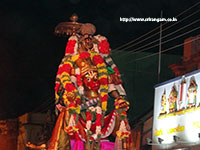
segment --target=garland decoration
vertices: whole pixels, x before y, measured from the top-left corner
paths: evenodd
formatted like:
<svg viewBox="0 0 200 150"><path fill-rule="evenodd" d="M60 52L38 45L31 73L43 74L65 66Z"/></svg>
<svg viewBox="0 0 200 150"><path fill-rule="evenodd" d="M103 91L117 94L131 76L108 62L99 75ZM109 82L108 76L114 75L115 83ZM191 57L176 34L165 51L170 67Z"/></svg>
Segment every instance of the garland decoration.
<svg viewBox="0 0 200 150"><path fill-rule="evenodd" d="M100 96L101 100L102 110L105 111L107 110L107 106L108 92L108 74L106 64L105 64L103 59L102 56L95 52L91 51L89 52L85 52L72 56L72 59L70 59L74 62L79 59L87 58L90 57L92 61L97 68L98 74L98 79L100 83ZM83 85L81 84L83 83L79 84L79 85ZM80 80L79 81L80 83Z"/></svg>
<svg viewBox="0 0 200 150"><path fill-rule="evenodd" d="M130 105L128 101L124 100L121 96L119 98L115 99L115 104L114 102L115 108L116 110L120 109L122 107L124 109L127 111L129 109L129 105ZM126 106L124 107L121 106Z"/></svg>
<svg viewBox="0 0 200 150"><path fill-rule="evenodd" d="M79 96L78 91L74 84L72 82L70 77L72 68L73 68L73 62L72 62L68 59L64 61L63 64L60 65L59 68L57 75L57 81L55 87L55 92L56 98L60 99L63 99L64 104L68 107L70 111L79 114L80 112L80 106L81 102L80 95ZM59 89L60 87L64 88L64 91L62 95L61 96L59 93ZM62 96L62 98L60 97Z"/></svg>
<svg viewBox="0 0 200 150"><path fill-rule="evenodd" d="M130 134L130 131L127 130L126 127L124 120L123 119L120 123L120 125L119 129L116 133L117 137L120 139L128 138Z"/></svg>
<svg viewBox="0 0 200 150"><path fill-rule="evenodd" d="M98 41L96 45L94 42L93 47L94 47L94 51L100 54L108 65L108 67L112 68L113 72L114 71L112 75L118 76L120 80L119 81L117 84L122 84L120 77L121 76L119 71L117 67L110 56L110 52L111 52L109 45L110 46L108 42L106 37L99 35L93 37Z"/></svg>
<svg viewBox="0 0 200 150"><path fill-rule="evenodd" d="M91 58L93 62L96 66L98 70L98 77L100 84L100 94L101 102L102 110L105 111L107 110L107 106L108 92L108 74L107 70L106 65L104 62L103 58L98 53L94 52L90 52L91 56Z"/></svg>
<svg viewBox="0 0 200 150"><path fill-rule="evenodd" d="M75 114L71 114L71 116L69 120L69 124L65 129L66 132L70 135L74 135L75 132L79 130L78 127L75 122L76 116Z"/></svg>
<svg viewBox="0 0 200 150"><path fill-rule="evenodd" d="M95 52L105 55L110 55L110 46L108 42L106 37L99 35L94 36L94 38L95 38L97 42L98 43L93 45Z"/></svg>
<svg viewBox="0 0 200 150"><path fill-rule="evenodd" d="M78 37L74 35L75 36L71 36L68 41L65 49L65 55L69 55L76 54L77 53L78 45Z"/></svg>
<svg viewBox="0 0 200 150"><path fill-rule="evenodd" d="M104 40L102 40L99 44L99 52L103 54L110 54L109 45L109 44L105 38Z"/></svg>
<svg viewBox="0 0 200 150"><path fill-rule="evenodd" d="M102 124L101 120L102 116L102 111L101 107L97 106L96 109L96 133L98 136L101 132L101 128Z"/></svg>

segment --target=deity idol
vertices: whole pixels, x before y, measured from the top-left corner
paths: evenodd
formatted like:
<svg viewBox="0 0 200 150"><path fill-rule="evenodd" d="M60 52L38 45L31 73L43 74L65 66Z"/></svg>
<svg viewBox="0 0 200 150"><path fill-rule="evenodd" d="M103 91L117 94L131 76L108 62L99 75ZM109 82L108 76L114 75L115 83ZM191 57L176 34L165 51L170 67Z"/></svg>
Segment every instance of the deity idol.
<svg viewBox="0 0 200 150"><path fill-rule="evenodd" d="M122 86L122 82L120 78L120 74L116 66L110 56L110 48L106 38L100 35L94 36L95 28L92 24L76 24L73 29L72 35L69 39L66 47L65 56L62 61L57 73L55 91L57 107L60 111L50 142L48 150L67 150L71 149L76 150L84 150L82 149L90 150L97 149L95 150L105 149L109 150L114 149L133 149L133 147L129 124L126 117L126 112L129 107L129 103L125 100L126 94ZM107 104L109 93L115 100L115 109L109 113L107 111ZM115 143L107 141L111 134L116 137ZM71 30L69 30L71 34Z"/></svg>
<svg viewBox="0 0 200 150"><path fill-rule="evenodd" d="M168 99L169 105L169 112L175 112L177 109L177 92L175 84L174 86L173 86Z"/></svg>
<svg viewBox="0 0 200 150"><path fill-rule="evenodd" d="M164 90L161 100L161 110L160 115L165 114L166 114L166 91Z"/></svg>
<svg viewBox="0 0 200 150"><path fill-rule="evenodd" d="M188 98L187 108L195 107L197 102L196 103L197 99L196 98L198 85L196 83L194 78L191 78L189 87L188 88L187 98Z"/></svg>

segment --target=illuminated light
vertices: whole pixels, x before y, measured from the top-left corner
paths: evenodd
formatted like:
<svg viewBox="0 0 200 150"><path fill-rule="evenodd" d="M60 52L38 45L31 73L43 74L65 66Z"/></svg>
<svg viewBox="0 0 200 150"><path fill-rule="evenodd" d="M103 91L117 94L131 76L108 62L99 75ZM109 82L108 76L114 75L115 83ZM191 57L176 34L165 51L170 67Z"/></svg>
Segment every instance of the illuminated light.
<svg viewBox="0 0 200 150"><path fill-rule="evenodd" d="M179 148L177 149L172 149L175 150L190 150L187 148Z"/></svg>
<svg viewBox="0 0 200 150"><path fill-rule="evenodd" d="M186 115L185 116L184 121L186 128L187 126L187 130L185 130L185 132L184 137L183 135L185 141L190 142L198 142L199 140L198 133L200 133L200 120L198 119L199 115L200 115L199 110L197 111L191 112Z"/></svg>
<svg viewBox="0 0 200 150"><path fill-rule="evenodd" d="M158 141L161 145L164 140L161 138L158 138Z"/></svg>
<svg viewBox="0 0 200 150"><path fill-rule="evenodd" d="M181 78L179 77L155 86L154 109L153 126L152 141L151 145L155 145L155 149L170 149L175 148L180 149L180 145L188 147L192 147L200 144L200 117L199 119L200 113L200 90L197 86L199 87L200 83L200 70L187 74ZM170 110L170 96L174 96L175 102L176 100L175 106L175 110ZM177 91L174 95L172 94L173 90L173 86L177 87ZM163 92L165 95L165 102L163 105ZM161 144L158 140L158 138L164 139Z"/></svg>
<svg viewBox="0 0 200 150"><path fill-rule="evenodd" d="M175 135L172 137L174 138L172 139L176 142L180 141L180 137L179 137Z"/></svg>
<svg viewBox="0 0 200 150"><path fill-rule="evenodd" d="M152 144L152 140L150 138L146 138L147 144L150 145Z"/></svg>
<svg viewBox="0 0 200 150"><path fill-rule="evenodd" d="M162 138L158 138L158 143L153 143L152 139L148 138L146 138L147 145L158 146L158 145L161 146L168 147L169 145L174 146L174 143L162 143L164 140Z"/></svg>

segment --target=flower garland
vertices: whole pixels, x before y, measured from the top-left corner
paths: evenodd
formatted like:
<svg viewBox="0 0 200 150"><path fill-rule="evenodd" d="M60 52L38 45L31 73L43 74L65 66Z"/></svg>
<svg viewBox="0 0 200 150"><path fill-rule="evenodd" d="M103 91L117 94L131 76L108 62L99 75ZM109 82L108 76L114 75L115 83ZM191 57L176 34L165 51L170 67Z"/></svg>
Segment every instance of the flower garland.
<svg viewBox="0 0 200 150"><path fill-rule="evenodd" d="M78 131L78 128L75 122L76 116L75 114L71 114L71 116L69 120L69 124L65 129L66 132L70 135L74 135L75 132Z"/></svg>
<svg viewBox="0 0 200 150"><path fill-rule="evenodd" d="M96 109L96 133L97 135L101 133L101 128L102 124L101 120L102 116L102 111L101 107L97 106Z"/></svg>
<svg viewBox="0 0 200 150"><path fill-rule="evenodd" d="M96 52L100 54L106 55L110 55L110 47L108 46L110 46L108 42L107 41L106 37L100 35L97 35L93 37L97 40L98 43L97 44L93 44L93 47L95 51Z"/></svg>
<svg viewBox="0 0 200 150"><path fill-rule="evenodd" d="M102 57L99 53L105 54L109 54L110 50L109 47L109 43L108 43L106 38L101 36L98 36L98 45L93 45L96 52L92 52L92 51L79 54L78 53L78 40L77 36L71 36L68 41L65 51L65 56L72 56L68 59L64 60L60 66L59 67L56 78L55 94L57 100L60 99L60 95L58 93L59 88L62 86L64 89L64 94L61 95L65 105L66 105L71 112L79 114L80 112L80 107L81 101L80 97L79 92L75 86L70 79L71 71L73 68L73 64L77 59L81 59L85 58L90 57L92 61L96 66L98 71L98 77L100 84L100 89L99 87L101 101L101 105L102 109L98 109L101 107L96 108L97 113L96 118L96 133L100 134L101 130L101 126L102 110L105 111L107 110L108 88L108 74L106 66ZM77 82L77 86L79 87L83 86L80 73L76 75ZM77 130L77 129L69 125L66 129L66 130L69 134L73 134L71 133ZM87 120L91 119L89 114ZM76 120L73 116L71 120ZM73 94L71 93L74 93L74 97L72 96Z"/></svg>
<svg viewBox="0 0 200 150"><path fill-rule="evenodd" d="M59 67L59 69L57 75L57 79L59 79L59 82L56 82L55 88L56 98L58 98L59 97L58 92L59 87L62 85L64 89L64 94L62 96L63 101L66 106L73 112L74 112L78 114L80 113L80 107L81 101L80 96L77 89L72 82L70 78L71 71L73 67L73 62L72 62L68 59L69 60L65 60Z"/></svg>
<svg viewBox="0 0 200 150"><path fill-rule="evenodd" d="M97 67L98 73L98 77L100 84L100 96L101 100L102 110L105 111L107 110L107 106L108 92L108 74L106 66L106 64L105 64L103 59L98 53L90 51L91 52L84 52L80 54L78 54L74 56L72 56L72 61L75 62L76 60L85 58L90 57L92 61L95 65ZM82 83L78 83L80 84L78 85L82 85ZM80 82L80 80L78 81Z"/></svg>
<svg viewBox="0 0 200 150"><path fill-rule="evenodd" d="M55 89L55 95L56 103L55 101L56 105L59 101L60 97L62 97L62 93L59 93L59 88L64 88L61 81L60 82L60 77L63 72L65 72L64 69L64 68L67 69L71 69L71 67L67 67L64 65L67 60L69 59L67 58L72 55L77 53L78 47L78 37L76 35L72 35L74 36L71 36L68 40L65 50L65 56L62 61L60 65L59 66L58 71L56 76ZM67 71L68 74L71 74L69 73L71 72ZM65 58L66 59L67 59L66 61Z"/></svg>
<svg viewBox="0 0 200 150"><path fill-rule="evenodd" d="M67 43L65 50L65 55L69 55L76 54L77 53L78 45L78 37L74 35L70 37Z"/></svg>
<svg viewBox="0 0 200 150"><path fill-rule="evenodd" d="M109 44L106 38L102 36L98 35L94 37L97 42L93 44L93 50L88 52L80 53L78 51L79 46L78 35L74 35L69 38L65 50L65 56L62 63L59 67L56 78L55 93L57 101L58 100L62 99L66 106L65 110L69 110L71 116L69 120L69 123L67 127L65 127L65 131L70 135L79 134L79 129L77 125L78 118L77 118L80 111L81 99L79 94L84 95L84 90L83 86L82 77L80 73L80 69L74 68L76 67L74 64L76 60L81 59L89 58L90 57L93 63L97 68L98 76L99 84L100 82L99 93L101 102L101 106L91 107L86 111L86 130L90 130L92 122L92 112L96 112L96 122L95 120L96 129L95 134L91 135L89 140L94 139L98 139L100 142L101 134L103 135L102 123L102 119L103 115L102 111L107 112L108 88L108 75L107 66L111 67L115 72L116 75L120 77L120 74L116 66L109 55L110 55L110 51ZM120 127L116 134L119 139L123 139L130 136L130 130L126 126L124 118L127 116L126 111L129 107L129 102L124 102L122 98L115 99L115 109L120 110L118 115L122 116L121 117ZM72 73L71 73L73 69L75 69L76 83L77 87L72 83L74 82L71 77ZM112 123L109 123L107 128L111 128L109 126ZM127 106L121 109L121 106L125 106L123 105ZM105 133L108 134L108 131ZM108 66L105 64L109 64ZM114 129L114 124L113 127Z"/></svg>
<svg viewBox="0 0 200 150"><path fill-rule="evenodd" d="M98 41L98 44L93 44L93 45L95 52L99 53L103 58L107 64L109 64L112 69L114 70L116 75L120 77L121 76L119 71L117 67L110 56L111 48L110 50L109 44L106 37L99 35L93 37Z"/></svg>
<svg viewBox="0 0 200 150"><path fill-rule="evenodd" d="M103 59L98 53L94 52L90 52L91 56L91 58L93 62L96 66L98 70L98 77L100 84L100 94L101 102L102 110L106 112L107 111L107 107L108 91L108 74L106 66L106 64L105 64Z"/></svg>
<svg viewBox="0 0 200 150"><path fill-rule="evenodd" d="M102 40L99 44L99 52L103 54L110 54L109 45L109 44L105 38L104 40Z"/></svg>
<svg viewBox="0 0 200 150"><path fill-rule="evenodd" d="M126 127L124 120L123 119L120 123L120 125L119 129L116 133L118 138L121 139L123 139L129 137L130 133L131 132L127 130Z"/></svg>
<svg viewBox="0 0 200 150"><path fill-rule="evenodd" d="M98 106L94 107L93 106L89 108L89 111L86 111L86 129L89 130L90 130L92 122L92 112L96 112L96 122L95 120L96 126L96 133L97 135L101 133L101 125L102 125L101 121L102 115L102 111L101 107Z"/></svg>
<svg viewBox="0 0 200 150"><path fill-rule="evenodd" d="M129 102L125 100L120 96L119 98L115 99L115 103L114 103L116 111L117 110L121 108L121 106L123 106L123 108L127 111L129 108L129 104L130 106Z"/></svg>
<svg viewBox="0 0 200 150"><path fill-rule="evenodd" d="M89 130L91 126L92 120L90 119L92 119L91 115L92 117L91 111L96 111L96 122L95 120L96 126L96 132L95 130L96 135L100 135L101 131L102 121L101 123L102 115L102 110L105 111L107 110L108 89L108 74L106 66L103 59L98 53L90 51L91 52L84 52L79 54L72 57L72 61L74 62L79 59L84 59L90 57L92 61L97 68L99 82L100 84L100 89L99 87L101 102L101 107L97 106L93 109L93 107L89 107L92 109L86 112L86 129ZM77 85L82 86L83 84L80 79L80 75L79 74L75 76L79 77L78 78L77 82L78 81Z"/></svg>

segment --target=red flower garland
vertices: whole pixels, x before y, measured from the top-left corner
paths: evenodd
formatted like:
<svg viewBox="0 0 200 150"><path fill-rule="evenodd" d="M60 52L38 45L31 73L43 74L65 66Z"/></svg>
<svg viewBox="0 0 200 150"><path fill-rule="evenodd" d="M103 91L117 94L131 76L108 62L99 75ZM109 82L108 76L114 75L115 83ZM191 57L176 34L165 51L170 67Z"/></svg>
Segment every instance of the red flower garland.
<svg viewBox="0 0 200 150"><path fill-rule="evenodd" d="M55 88L55 92L57 92L60 85L60 83L56 83L55 86L54 90Z"/></svg>
<svg viewBox="0 0 200 150"><path fill-rule="evenodd" d="M71 92L75 90L77 88L71 83L66 83L65 88L67 92Z"/></svg>
<svg viewBox="0 0 200 150"><path fill-rule="evenodd" d="M120 75L120 73L117 67L116 66L112 69L118 74L116 75Z"/></svg>
<svg viewBox="0 0 200 150"><path fill-rule="evenodd" d="M76 40L69 40L67 43L65 51L65 54L73 54L74 52L74 47L76 43Z"/></svg>
<svg viewBox="0 0 200 150"><path fill-rule="evenodd" d="M96 126L101 126L101 122L102 114L96 114Z"/></svg>
<svg viewBox="0 0 200 150"><path fill-rule="evenodd" d="M76 108L77 107L75 103L73 102L69 102L71 103L67 106L70 108Z"/></svg>
<svg viewBox="0 0 200 150"><path fill-rule="evenodd" d="M62 68L61 69L63 70L60 71L61 73L66 72L70 74L72 68L70 64L63 64Z"/></svg>
<svg viewBox="0 0 200 150"><path fill-rule="evenodd" d="M77 74L76 73L77 82L77 86L82 86L83 84L81 77L81 75Z"/></svg>
<svg viewBox="0 0 200 150"><path fill-rule="evenodd" d="M108 80L105 78L101 78L99 82L103 85L107 85L108 84Z"/></svg>
<svg viewBox="0 0 200 150"><path fill-rule="evenodd" d="M78 97L76 97L76 103L79 105L81 105L81 99Z"/></svg>
<svg viewBox="0 0 200 150"><path fill-rule="evenodd" d="M106 39L104 40L102 40L99 44L99 52L103 54L110 54L109 45L109 44Z"/></svg>
<svg viewBox="0 0 200 150"><path fill-rule="evenodd" d="M55 88L55 92L57 92L60 85L60 83L58 82L56 82L55 86L54 90ZM57 77L61 75L62 67L59 67L57 73Z"/></svg>
<svg viewBox="0 0 200 150"><path fill-rule="evenodd" d="M101 102L106 102L108 98L108 95L103 95L105 96L101 97Z"/></svg>
<svg viewBox="0 0 200 150"><path fill-rule="evenodd" d="M86 112L86 121L88 121L92 119L92 117L91 112Z"/></svg>
<svg viewBox="0 0 200 150"><path fill-rule="evenodd" d="M93 61L95 65L104 63L104 62L103 58L99 55L95 55L93 58Z"/></svg>
<svg viewBox="0 0 200 150"><path fill-rule="evenodd" d="M80 52L79 59L84 59L90 57L90 53L86 52L82 52L81 54Z"/></svg>
<svg viewBox="0 0 200 150"><path fill-rule="evenodd" d="M104 72L104 75L101 75L98 77L99 78L100 86L100 93L102 108L105 112L106 111L107 103L108 96L107 94L109 93L103 94L106 93L102 91L109 89L108 88L107 85L108 81L107 72L106 72L103 71L107 69L103 59L101 55L97 54L95 55L94 55L92 60L95 65L97 66L98 70L99 73L101 74L101 71Z"/></svg>

